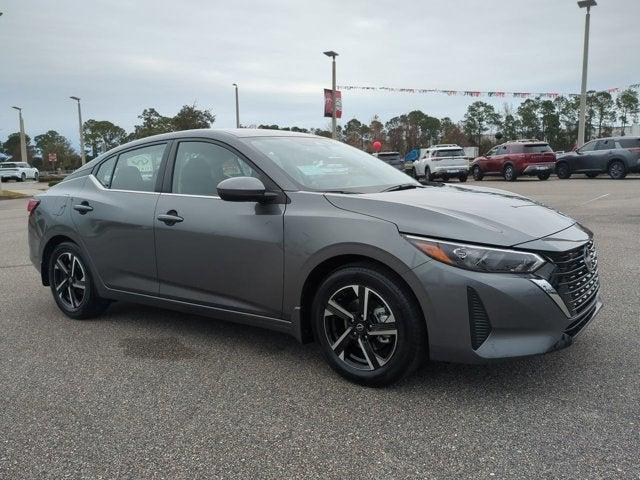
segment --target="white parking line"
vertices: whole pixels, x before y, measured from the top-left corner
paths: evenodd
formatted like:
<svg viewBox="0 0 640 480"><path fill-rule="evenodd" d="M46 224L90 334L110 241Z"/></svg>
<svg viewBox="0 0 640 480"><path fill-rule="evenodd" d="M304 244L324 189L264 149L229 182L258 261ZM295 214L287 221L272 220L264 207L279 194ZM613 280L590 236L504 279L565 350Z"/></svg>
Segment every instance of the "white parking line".
<svg viewBox="0 0 640 480"><path fill-rule="evenodd" d="M607 193L594 198L580 205L581 206L583 206L590 203L602 198L606 197L610 195L611 194Z"/></svg>

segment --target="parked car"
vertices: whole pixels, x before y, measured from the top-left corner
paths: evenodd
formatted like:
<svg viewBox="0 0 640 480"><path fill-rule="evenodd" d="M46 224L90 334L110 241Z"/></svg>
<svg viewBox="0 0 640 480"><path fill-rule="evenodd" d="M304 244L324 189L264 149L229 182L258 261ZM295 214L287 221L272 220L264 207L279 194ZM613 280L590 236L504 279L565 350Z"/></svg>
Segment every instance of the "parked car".
<svg viewBox="0 0 640 480"><path fill-rule="evenodd" d="M11 179L18 181L24 181L28 179L33 179L37 181L39 178L39 172L37 168L31 167L27 162L5 162L0 164L0 175L3 181Z"/></svg>
<svg viewBox="0 0 640 480"><path fill-rule="evenodd" d="M301 133L255 129L223 130L204 129L162 134L122 145L98 157L27 203L30 258L61 311L74 320L96 316L115 300L138 302L286 332L304 343L315 339L330 366L348 379L368 385L387 385L412 371L424 359L475 363L544 353L569 346L600 309L598 271L592 233L568 217L521 196L499 190L435 183L424 185L362 151L331 139Z"/></svg>
<svg viewBox="0 0 640 480"><path fill-rule="evenodd" d="M457 178L463 183L467 180L469 172L469 160L463 148L455 144L439 144L425 150L421 157L413 162L413 176L418 179L424 179L428 181L432 181L437 178L447 181L451 178Z"/></svg>
<svg viewBox="0 0 640 480"><path fill-rule="evenodd" d="M404 161L402 157L399 152L388 151L386 152L379 152L372 154L377 158L399 170L404 171Z"/></svg>
<svg viewBox="0 0 640 480"><path fill-rule="evenodd" d="M474 180L481 181L485 175L503 176L506 181L515 181L520 176L536 176L541 180L548 180L555 167L556 156L548 143L535 140L518 140L506 142L493 148L486 154L475 159L471 165L471 170Z"/></svg>
<svg viewBox="0 0 640 480"><path fill-rule="evenodd" d="M559 156L556 163L556 173L560 179L569 179L573 173L583 173L590 178L594 178L603 173L608 173L612 179L623 179L630 172L640 172L640 137L608 137L590 141L577 150Z"/></svg>

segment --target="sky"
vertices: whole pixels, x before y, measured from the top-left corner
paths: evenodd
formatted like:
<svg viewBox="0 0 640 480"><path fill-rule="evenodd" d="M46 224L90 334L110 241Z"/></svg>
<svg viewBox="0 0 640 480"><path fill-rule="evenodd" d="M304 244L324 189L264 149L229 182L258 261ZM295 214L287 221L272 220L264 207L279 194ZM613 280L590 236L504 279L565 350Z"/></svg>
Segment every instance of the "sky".
<svg viewBox="0 0 640 480"><path fill-rule="evenodd" d="M195 103L200 108L210 109L216 116L214 128L235 127L234 82L239 85L241 123L326 128L329 122L323 116L323 89L331 86L331 60L321 53L327 50L337 51L337 84L489 91L580 92L584 14L574 0L420 0L372 1L351 0L314 2L299 0L244 1L190 0L73 1L69 0L4 0L0 5L0 142L18 129L17 112L9 107L16 105L23 108L26 132L32 137L53 128L78 145L77 106L68 96L82 97L83 119L109 120L130 131L144 108L153 107L165 115L174 115L182 105ZM619 87L640 82L640 63L637 52L640 41L640 0L600 0L592 12L588 89ZM368 122L376 113L384 121L417 108L436 117L448 116L460 121L468 105L477 98L427 94L344 91L343 98L344 120L355 117ZM501 110L505 102L517 108L518 99L482 98Z"/></svg>

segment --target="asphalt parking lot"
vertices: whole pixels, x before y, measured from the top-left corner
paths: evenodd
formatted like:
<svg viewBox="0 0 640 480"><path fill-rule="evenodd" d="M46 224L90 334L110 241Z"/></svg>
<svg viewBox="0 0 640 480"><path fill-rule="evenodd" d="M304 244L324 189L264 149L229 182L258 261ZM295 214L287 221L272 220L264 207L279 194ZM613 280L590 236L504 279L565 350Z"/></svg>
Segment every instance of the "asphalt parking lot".
<svg viewBox="0 0 640 480"><path fill-rule="evenodd" d="M605 308L571 348L544 356L486 366L470 366L436 363L425 365L416 375L388 389L368 389L343 381L325 365L315 345L302 346L283 334L140 306L116 303L98 320L79 322L63 317L29 261L26 240L26 199L0 201L0 478L176 479L188 478L640 478L640 176L616 182L606 178L538 181L525 178L515 183L484 181L479 184L518 192L573 216L595 232Z"/></svg>

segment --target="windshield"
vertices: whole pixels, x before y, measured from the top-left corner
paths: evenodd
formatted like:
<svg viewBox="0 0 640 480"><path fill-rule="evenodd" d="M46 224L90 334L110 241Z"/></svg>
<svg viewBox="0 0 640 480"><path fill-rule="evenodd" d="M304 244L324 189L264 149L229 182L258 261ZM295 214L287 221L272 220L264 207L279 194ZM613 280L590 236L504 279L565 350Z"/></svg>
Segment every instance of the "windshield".
<svg viewBox="0 0 640 480"><path fill-rule="evenodd" d="M331 139L303 137L262 137L249 139L252 145L266 155L298 183L306 189L316 191L342 191L350 193L365 193L381 191L398 184L410 184L420 185L415 180L389 165L358 149Z"/></svg>
<svg viewBox="0 0 640 480"><path fill-rule="evenodd" d="M461 149L456 149L438 150L434 153L434 157L454 157L465 156L464 150L460 148Z"/></svg>

